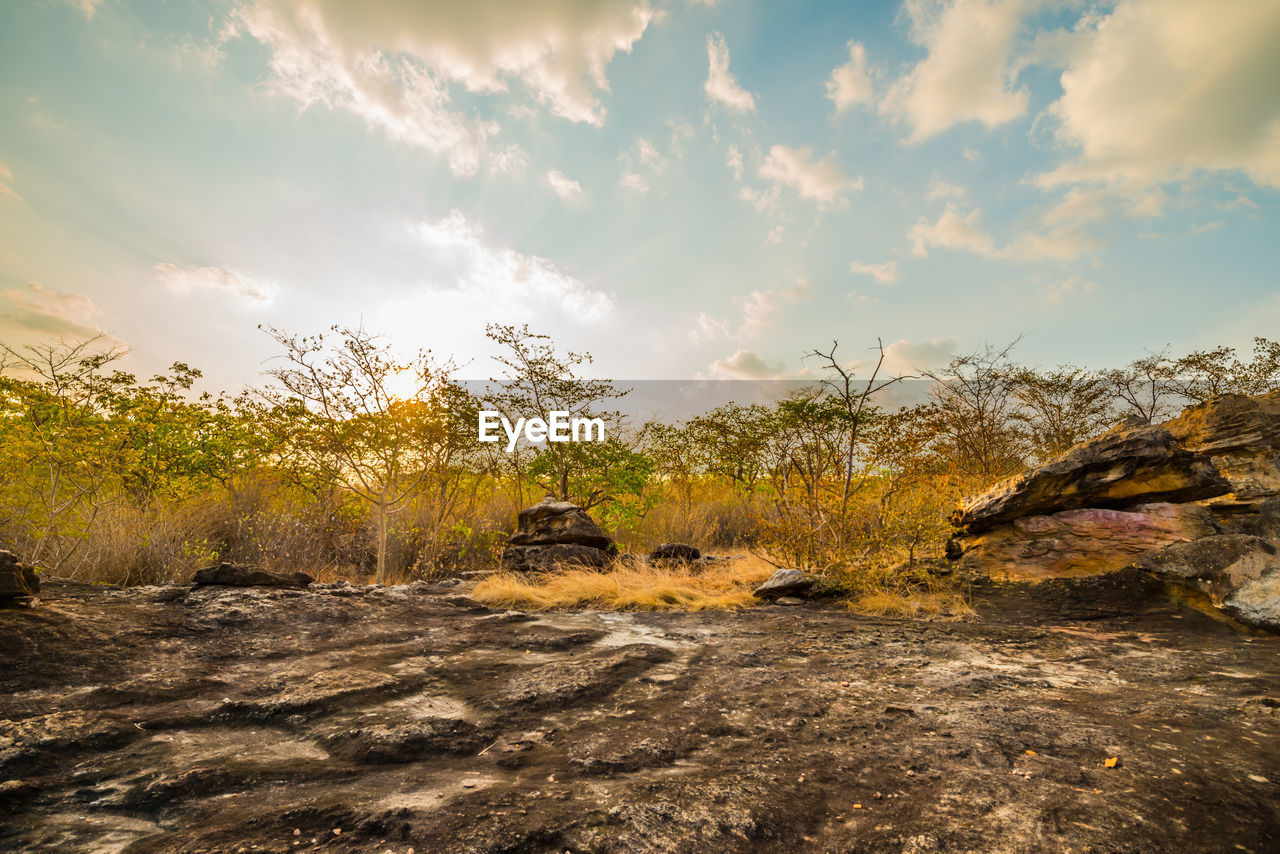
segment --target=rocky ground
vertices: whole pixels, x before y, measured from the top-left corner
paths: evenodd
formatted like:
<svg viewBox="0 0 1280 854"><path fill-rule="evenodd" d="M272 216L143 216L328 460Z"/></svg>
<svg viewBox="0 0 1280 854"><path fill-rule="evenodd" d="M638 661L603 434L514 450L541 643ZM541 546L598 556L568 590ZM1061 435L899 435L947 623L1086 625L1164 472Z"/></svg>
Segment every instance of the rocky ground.
<svg viewBox="0 0 1280 854"><path fill-rule="evenodd" d="M743 851L1272 852L1280 850L1280 636L1247 632L1141 589L1142 581L1110 578L978 589L979 619L964 623L907 622L856 616L829 605L773 606L737 613L494 613L475 606L460 587L261 589L167 587L122 590L46 582L38 608L0 612L0 851L126 852L726 852Z"/></svg>

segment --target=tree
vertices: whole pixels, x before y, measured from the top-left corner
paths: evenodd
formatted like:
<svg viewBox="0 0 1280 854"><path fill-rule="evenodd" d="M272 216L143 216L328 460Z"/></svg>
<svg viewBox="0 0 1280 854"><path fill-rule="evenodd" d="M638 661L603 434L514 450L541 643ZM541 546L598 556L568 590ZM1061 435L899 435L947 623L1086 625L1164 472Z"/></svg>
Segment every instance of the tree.
<svg viewBox="0 0 1280 854"><path fill-rule="evenodd" d="M1024 465L1025 437L1015 419L1018 403L1015 385L1016 369L1009 355L1019 341L1015 340L1005 347L997 349L988 344L971 353L954 357L945 368L938 371L924 371L924 375L934 381L932 395L938 407L959 470L989 482L1017 471Z"/></svg>
<svg viewBox="0 0 1280 854"><path fill-rule="evenodd" d="M1042 462L1101 432L1111 424L1114 407L1113 387L1099 374L1070 366L1061 366L1055 369L1040 371L1030 368L1016 368L1009 377L1019 405L1011 417L1023 426L1031 454Z"/></svg>
<svg viewBox="0 0 1280 854"><path fill-rule="evenodd" d="M1150 353L1122 368L1103 371L1100 377L1110 386L1113 397L1135 414L1149 422L1155 422L1170 414L1171 400L1174 393L1171 383L1174 367L1165 350L1157 353Z"/></svg>
<svg viewBox="0 0 1280 854"><path fill-rule="evenodd" d="M1249 362L1241 362L1234 348L1223 346L1208 350L1194 351L1175 361L1172 366L1169 384L1176 393L1195 403L1203 403L1216 396L1227 393L1258 395L1280 387L1280 343L1257 336L1254 340L1254 356Z"/></svg>
<svg viewBox="0 0 1280 854"><path fill-rule="evenodd" d="M0 392L5 416L0 424L1 457L8 471L5 486L11 494L11 511L26 518L31 538L25 557L29 562L57 570L70 562L105 503L112 498L109 485L120 476L124 461L122 436L103 411L102 400L110 385L102 370L125 354L124 348L106 346L100 337L74 344L62 343L15 348L0 342Z"/></svg>
<svg viewBox="0 0 1280 854"><path fill-rule="evenodd" d="M576 372L593 361L591 354L568 352L562 355L556 352L549 336L533 333L527 325L488 324L485 332L490 339L506 348L508 355L495 356L495 360L506 368L505 376L490 381L497 385L487 392L492 402L514 422L518 418L547 418L551 412L567 412L569 418L600 419L613 422L615 435L621 424L620 412L598 410L602 402L624 397L630 390L618 390L609 379L589 379L578 376ZM592 477L601 462L617 463L617 453L603 454L591 448L592 442L547 442L536 448L519 449L508 457L517 479L528 476L563 501L573 500L586 509L611 498L609 477ZM526 467L520 453L529 453L534 459Z"/></svg>
<svg viewBox="0 0 1280 854"><path fill-rule="evenodd" d="M460 392L451 384L452 362L438 364L428 351L419 351L412 359L396 359L385 339L364 330L332 326L338 341L331 346L324 335L294 336L270 326L265 329L284 349L282 366L265 371L276 383L260 391L266 401L289 412L296 427L292 442L354 494L372 506L377 520L376 583L387 583L386 559L389 519L420 486L430 471L429 459L456 444L451 438L450 404ZM400 397L393 393L392 385L407 375L415 381L411 393Z"/></svg>
<svg viewBox="0 0 1280 854"><path fill-rule="evenodd" d="M855 456L863 423L876 412L872 400L875 395L908 377L899 375L877 382L885 357L883 342L877 339L878 359L866 383L854 379L851 369L841 364L835 356L839 341L833 341L829 351L812 350L806 357L821 359L821 368L826 374L819 382L829 396L844 412L844 462L840 494L841 516L845 513L854 488Z"/></svg>

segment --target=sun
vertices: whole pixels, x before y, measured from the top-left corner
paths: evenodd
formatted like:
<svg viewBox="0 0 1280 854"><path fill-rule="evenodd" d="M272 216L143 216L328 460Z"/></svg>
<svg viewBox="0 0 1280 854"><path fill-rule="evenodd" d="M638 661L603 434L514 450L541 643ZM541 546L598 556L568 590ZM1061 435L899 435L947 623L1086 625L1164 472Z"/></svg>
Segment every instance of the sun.
<svg viewBox="0 0 1280 854"><path fill-rule="evenodd" d="M409 400L415 398L422 389L422 385L418 373L409 367L388 376L385 383L385 387L389 395L396 400Z"/></svg>

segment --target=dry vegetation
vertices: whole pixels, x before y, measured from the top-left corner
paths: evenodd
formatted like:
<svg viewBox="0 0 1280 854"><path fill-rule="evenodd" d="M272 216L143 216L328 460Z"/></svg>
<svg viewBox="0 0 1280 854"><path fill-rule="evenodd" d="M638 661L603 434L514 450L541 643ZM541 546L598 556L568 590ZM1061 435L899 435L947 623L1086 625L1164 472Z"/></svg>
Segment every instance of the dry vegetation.
<svg viewBox="0 0 1280 854"><path fill-rule="evenodd" d="M719 562L705 569L689 564L624 567L605 572L589 569L567 568L557 572L526 578L509 573L495 574L480 581L471 593L472 598L491 607L538 611L553 609L588 608L598 610L730 610L760 604L751 591L775 571L775 567L755 557L742 557Z"/></svg>

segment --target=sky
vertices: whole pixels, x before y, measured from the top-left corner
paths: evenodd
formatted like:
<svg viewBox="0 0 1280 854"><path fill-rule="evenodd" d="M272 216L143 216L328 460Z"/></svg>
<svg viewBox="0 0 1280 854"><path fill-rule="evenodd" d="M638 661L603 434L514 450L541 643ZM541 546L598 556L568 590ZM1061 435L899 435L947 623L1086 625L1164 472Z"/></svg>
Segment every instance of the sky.
<svg viewBox="0 0 1280 854"><path fill-rule="evenodd" d="M125 365L145 376L179 359L203 370L210 386L234 390L258 383L279 347L259 325L310 334L340 323L386 335L396 348L454 357L464 378L495 375L485 323L527 323L565 349L594 354L596 374L623 379L806 377L816 366L801 355L839 340L841 357L865 375L881 340L890 371L935 369L956 354L1022 337L1014 353L1025 364L1113 367L1168 346L1174 354L1224 344L1248 350L1252 337L1280 334L1280 0L777 2L738 0L475 0L433 3L384 0L11 0L0 8L0 340L13 347L97 335L130 349Z"/></svg>

